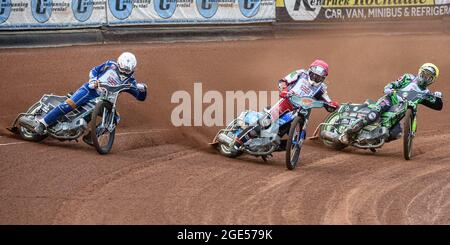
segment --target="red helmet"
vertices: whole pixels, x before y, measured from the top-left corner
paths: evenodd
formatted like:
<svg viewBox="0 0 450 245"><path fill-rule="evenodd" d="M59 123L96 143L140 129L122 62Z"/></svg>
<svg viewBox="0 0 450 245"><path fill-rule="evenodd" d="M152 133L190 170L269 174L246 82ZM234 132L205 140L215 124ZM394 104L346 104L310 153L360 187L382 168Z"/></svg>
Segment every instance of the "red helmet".
<svg viewBox="0 0 450 245"><path fill-rule="evenodd" d="M321 83L324 81L328 74L328 65L325 61L321 60L317 59L319 60L316 60L310 65L309 70L309 74L310 80L316 83Z"/></svg>

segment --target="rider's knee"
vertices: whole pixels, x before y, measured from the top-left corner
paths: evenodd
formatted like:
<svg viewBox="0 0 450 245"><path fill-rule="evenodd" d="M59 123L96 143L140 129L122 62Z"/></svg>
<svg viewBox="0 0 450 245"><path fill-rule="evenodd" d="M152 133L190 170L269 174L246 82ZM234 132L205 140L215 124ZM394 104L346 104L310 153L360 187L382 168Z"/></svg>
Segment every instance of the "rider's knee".
<svg viewBox="0 0 450 245"><path fill-rule="evenodd" d="M59 107L62 112L67 113L73 110L73 107L71 106L66 102L65 102L61 104L60 103Z"/></svg>

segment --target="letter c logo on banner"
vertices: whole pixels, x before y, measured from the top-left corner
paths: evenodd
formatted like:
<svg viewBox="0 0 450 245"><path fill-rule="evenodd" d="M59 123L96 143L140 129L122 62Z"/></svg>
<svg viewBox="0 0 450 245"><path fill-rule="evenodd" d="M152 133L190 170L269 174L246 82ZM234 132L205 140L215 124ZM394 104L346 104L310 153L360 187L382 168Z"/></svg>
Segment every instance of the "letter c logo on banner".
<svg viewBox="0 0 450 245"><path fill-rule="evenodd" d="M209 18L213 17L216 13L218 9L218 0L196 0L196 3L197 9L201 15L205 18Z"/></svg>
<svg viewBox="0 0 450 245"><path fill-rule="evenodd" d="M31 9L34 19L40 23L44 23L48 21L49 20L52 13L52 4L53 6L52 0L32 0L31 3Z"/></svg>
<svg viewBox="0 0 450 245"><path fill-rule="evenodd" d="M81 22L84 22L90 18L93 12L93 0L72 0L72 8L73 14L75 18L76 19Z"/></svg>
<svg viewBox="0 0 450 245"><path fill-rule="evenodd" d="M154 8L156 12L157 12L159 16L165 19L170 18L174 13L176 9L177 5L177 0L154 0Z"/></svg>
<svg viewBox="0 0 450 245"><path fill-rule="evenodd" d="M9 18L11 11L11 0L0 0L0 24L4 22Z"/></svg>
<svg viewBox="0 0 450 245"><path fill-rule="evenodd" d="M261 0L239 0L239 7L241 12L244 16L248 18L252 17L258 13L260 5Z"/></svg>
<svg viewBox="0 0 450 245"><path fill-rule="evenodd" d="M128 18L131 14L133 9L133 1L131 0L108 0L108 2L109 8L113 16L118 19L121 20Z"/></svg>

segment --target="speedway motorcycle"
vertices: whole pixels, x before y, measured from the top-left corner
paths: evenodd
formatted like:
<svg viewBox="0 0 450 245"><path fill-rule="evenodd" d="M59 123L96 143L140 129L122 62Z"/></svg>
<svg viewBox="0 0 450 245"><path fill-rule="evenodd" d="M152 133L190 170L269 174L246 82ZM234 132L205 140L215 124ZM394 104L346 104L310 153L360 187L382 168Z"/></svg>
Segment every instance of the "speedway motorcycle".
<svg viewBox="0 0 450 245"><path fill-rule="evenodd" d="M228 124L227 128L219 130L214 138L212 144L216 146L222 155L233 158L245 153L261 158L265 161L271 156L274 151L281 151L286 149L286 167L290 170L295 169L300 159L300 153L303 142L305 138L309 117L313 108L320 108L329 104L325 102L317 100L313 98L300 96L293 94L287 98L293 106L295 110L285 113L275 120L271 117L271 112L278 109L278 105L285 99L281 100L270 109L265 108L263 112L247 111L242 112L238 117ZM251 138L238 148L235 144L236 137L244 130ZM287 140L280 139L286 134L288 134Z"/></svg>
<svg viewBox="0 0 450 245"><path fill-rule="evenodd" d="M20 113L14 121L12 127L7 128L12 132L20 135L24 140L39 142L49 136L62 141L78 140L79 136L86 135L92 139L92 144L100 154L107 154L112 148L115 136L115 130L119 121L119 117L116 111L116 106L119 94L123 91L130 88L131 85L127 84L116 86L104 83L99 84L100 92L100 96L90 101L85 105L77 108L67 114L58 120L56 124L49 126L44 134L36 134L32 125L28 122L44 117L47 113L72 96L72 92L65 96L61 96L50 94L43 95L41 99L30 107L25 113Z"/></svg>
<svg viewBox="0 0 450 245"><path fill-rule="evenodd" d="M371 105L375 104L373 101L369 100L362 104L350 104L352 103L343 104L338 111L332 113L325 118L324 122L319 125L314 134L316 138L320 138L324 144L339 150L346 148L347 146L351 146L362 149L369 149L373 152L380 148L386 143L400 138L402 133L400 123L404 117L403 128L403 155L406 160L411 160L413 140L415 136L417 127L416 117L418 104L428 97L432 95L422 92L414 82L403 89L395 90L391 95L392 106L389 111L382 113L379 119L375 122L366 126L355 135L349 144L345 144L340 140L343 132L356 120L360 118L365 118L371 112Z"/></svg>

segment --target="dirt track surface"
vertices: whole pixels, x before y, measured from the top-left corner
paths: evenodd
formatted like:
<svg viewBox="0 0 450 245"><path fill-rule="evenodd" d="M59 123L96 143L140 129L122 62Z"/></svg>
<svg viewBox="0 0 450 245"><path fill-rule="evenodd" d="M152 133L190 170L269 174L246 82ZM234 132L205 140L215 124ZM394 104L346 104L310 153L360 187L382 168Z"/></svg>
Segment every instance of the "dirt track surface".
<svg viewBox="0 0 450 245"><path fill-rule="evenodd" d="M0 91L0 224L450 224L450 129L450 108L445 98L450 96L450 64L448 59L450 35L436 33L420 34L344 33L340 35L320 35L310 33L289 38L244 41L90 46L41 49L20 49L0 50L2 69ZM414 73L423 62L435 62L441 69L441 77L430 89L444 92L445 102L442 113L421 106L418 116L418 133L414 143L414 155L411 161L403 161L401 141L391 142L374 154L367 151L348 149L338 153L316 142L310 141L303 146L301 165L294 171L287 171L284 165L284 153L278 153L268 162L248 156L232 159L221 156L207 145L219 128L195 127L171 127L170 114L175 105L170 103L172 92L186 90L192 94L194 82L203 82L203 91L254 90L275 90L277 80L296 68L306 66L318 56L330 63L329 89L331 97L340 102L361 102L368 98L375 99L379 97L385 84L406 72ZM112 153L102 157L84 143L49 140L39 143L25 142L5 130L18 112L24 111L44 93L64 94L69 90L75 90L87 77L89 69L107 59L115 58L126 49L137 54L139 65L137 80L148 82L150 91L148 101L141 103L128 96L122 96L119 106L122 118ZM314 111L309 131L310 135L319 121L327 114L323 111Z"/></svg>

